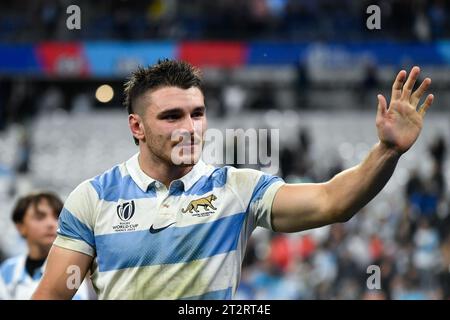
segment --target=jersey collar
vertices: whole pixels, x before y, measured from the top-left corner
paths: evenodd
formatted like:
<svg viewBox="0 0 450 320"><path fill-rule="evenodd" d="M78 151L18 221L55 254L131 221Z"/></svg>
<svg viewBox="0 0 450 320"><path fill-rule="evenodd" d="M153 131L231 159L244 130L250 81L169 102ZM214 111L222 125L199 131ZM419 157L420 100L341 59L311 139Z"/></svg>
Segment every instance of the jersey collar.
<svg viewBox="0 0 450 320"><path fill-rule="evenodd" d="M147 192L148 189L152 184L157 182L157 180L147 175L140 167L138 159L139 152L126 161L126 168L128 172L133 180L138 186L142 191ZM203 175L207 174L212 167L206 164L200 159L194 166L192 170L178 180L181 181L184 187L184 190L189 190Z"/></svg>

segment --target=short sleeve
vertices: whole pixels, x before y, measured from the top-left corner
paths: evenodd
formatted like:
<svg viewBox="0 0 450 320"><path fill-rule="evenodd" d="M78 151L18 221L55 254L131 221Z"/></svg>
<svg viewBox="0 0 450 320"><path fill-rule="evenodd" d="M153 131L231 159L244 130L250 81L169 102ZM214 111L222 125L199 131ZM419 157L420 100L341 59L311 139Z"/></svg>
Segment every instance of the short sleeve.
<svg viewBox="0 0 450 320"><path fill-rule="evenodd" d="M230 184L242 201L246 209L246 214L249 216L247 220L250 224L252 229L257 226L263 227L272 230L271 219L272 204L276 193L285 182L280 177L266 174L261 171L250 169L239 169L231 168L229 171Z"/></svg>
<svg viewBox="0 0 450 320"><path fill-rule="evenodd" d="M272 206L275 195L281 186L286 183L279 177L266 174L264 174L259 178L258 182L254 188L251 198L250 198L248 210L249 214L253 215L257 226L263 227L270 230L273 230L271 224L271 218Z"/></svg>
<svg viewBox="0 0 450 320"><path fill-rule="evenodd" d="M91 256L95 256L95 243L93 223L94 219L95 209L94 203L95 199L95 191L88 180L81 184L69 195L59 216L57 235L54 245L67 249L83 253Z"/></svg>

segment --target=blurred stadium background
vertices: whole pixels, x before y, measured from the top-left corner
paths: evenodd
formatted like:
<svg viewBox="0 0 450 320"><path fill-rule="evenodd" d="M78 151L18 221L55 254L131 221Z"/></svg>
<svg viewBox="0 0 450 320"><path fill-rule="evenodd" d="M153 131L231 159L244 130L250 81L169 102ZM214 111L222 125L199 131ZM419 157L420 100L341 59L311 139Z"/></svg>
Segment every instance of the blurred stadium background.
<svg viewBox="0 0 450 320"><path fill-rule="evenodd" d="M122 84L136 66L150 64L163 57L184 59L203 69L210 128L280 128L280 175L288 182L325 181L341 170L360 162L377 139L375 127L376 93L381 92L388 96L395 73L416 64L422 67L423 75L432 77L435 102L426 119L423 133L412 150L402 158L392 179L379 196L349 222L295 234L278 234L257 228L249 244L237 299L450 299L450 229L448 143L450 135L450 4L445 1L407 0L379 1L287 0L143 1L16 1L4 0L0 5L0 260L23 252L26 247L10 221L11 209L17 197L38 189L54 190L64 199L77 184L129 158L136 150L128 130L126 113L122 106ZM381 7L381 30L368 30L366 7L375 3ZM66 7L76 3L81 9L81 30L68 30ZM381 290L367 290L367 267L373 264L381 267Z"/></svg>

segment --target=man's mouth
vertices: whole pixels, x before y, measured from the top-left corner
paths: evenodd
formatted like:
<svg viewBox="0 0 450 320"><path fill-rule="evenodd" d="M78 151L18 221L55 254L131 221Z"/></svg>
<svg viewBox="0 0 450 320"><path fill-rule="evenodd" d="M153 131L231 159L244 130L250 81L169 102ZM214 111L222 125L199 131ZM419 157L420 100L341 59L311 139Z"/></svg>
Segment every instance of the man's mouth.
<svg viewBox="0 0 450 320"><path fill-rule="evenodd" d="M182 140L175 144L175 146L180 147L184 147L182 148L189 147L193 147L200 146L201 144L201 139L193 137L192 138L190 141L188 139Z"/></svg>
<svg viewBox="0 0 450 320"><path fill-rule="evenodd" d="M198 146L201 144L199 143L191 143L187 144L177 144L177 146L182 147L191 147Z"/></svg>

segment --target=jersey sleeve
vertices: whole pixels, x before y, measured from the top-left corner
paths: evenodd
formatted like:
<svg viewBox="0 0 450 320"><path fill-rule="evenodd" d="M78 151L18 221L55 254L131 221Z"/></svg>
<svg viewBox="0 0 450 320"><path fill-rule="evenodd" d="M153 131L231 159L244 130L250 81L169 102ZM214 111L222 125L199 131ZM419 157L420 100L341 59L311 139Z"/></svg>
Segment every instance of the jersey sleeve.
<svg viewBox="0 0 450 320"><path fill-rule="evenodd" d="M54 245L67 249L83 253L94 257L96 248L95 247L94 228L93 224L95 212L95 191L88 180L78 186L68 197L60 214L58 224L57 237L54 243Z"/></svg>
<svg viewBox="0 0 450 320"><path fill-rule="evenodd" d="M252 223L254 227L259 226L267 229L272 230L271 219L272 204L276 193L285 182L280 177L272 175L266 174L260 171L251 169L230 169L230 175L231 183L246 206L246 214L249 216L248 221Z"/></svg>

